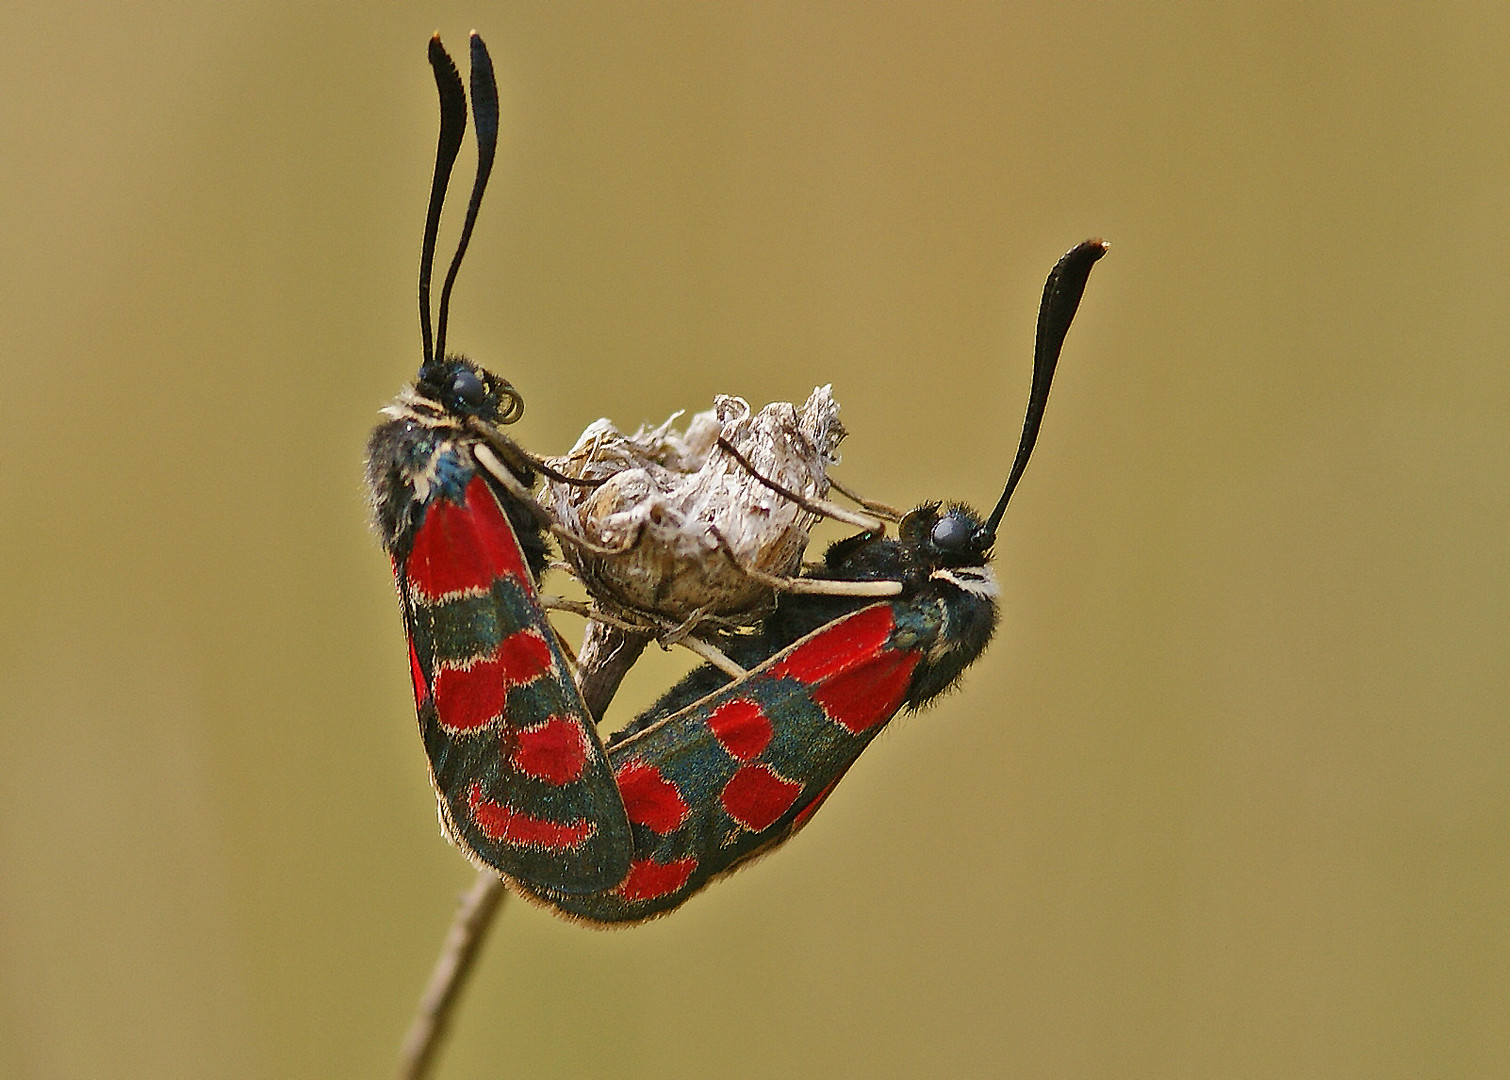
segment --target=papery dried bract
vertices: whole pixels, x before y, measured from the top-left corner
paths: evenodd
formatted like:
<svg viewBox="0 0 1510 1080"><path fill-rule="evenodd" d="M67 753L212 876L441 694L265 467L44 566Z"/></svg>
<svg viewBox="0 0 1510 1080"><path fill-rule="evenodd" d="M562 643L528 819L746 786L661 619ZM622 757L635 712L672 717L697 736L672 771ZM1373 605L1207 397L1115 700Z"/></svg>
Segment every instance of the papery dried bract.
<svg viewBox="0 0 1510 1080"><path fill-rule="evenodd" d="M564 552L598 603L622 616L648 615L663 621L711 615L735 619L758 616L770 599L770 588L745 572L745 567L781 577L797 573L815 515L776 489L777 485L809 500L826 498L829 486L827 468L838 461L835 451L844 434L829 385L815 389L800 410L785 402L772 403L754 415L741 397L717 396L714 409L693 416L684 433L673 428L677 415L658 427L625 436L606 418L589 426L570 453L549 463L569 477L604 482L589 487L549 481L545 495L560 523L599 547L617 550L605 556L566 544ZM721 439L734 447L749 467L719 444Z"/></svg>

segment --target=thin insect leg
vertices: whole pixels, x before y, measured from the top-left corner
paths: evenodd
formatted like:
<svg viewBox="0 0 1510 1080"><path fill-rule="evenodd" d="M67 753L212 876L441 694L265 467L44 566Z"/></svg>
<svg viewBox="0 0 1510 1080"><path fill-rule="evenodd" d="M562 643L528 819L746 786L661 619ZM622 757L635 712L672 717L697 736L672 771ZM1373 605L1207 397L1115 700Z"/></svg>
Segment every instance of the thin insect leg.
<svg viewBox="0 0 1510 1080"><path fill-rule="evenodd" d="M556 469L539 456L525 453L532 467L559 483L571 486L594 488L600 487L612 477L606 477L598 479L590 479L571 476Z"/></svg>
<svg viewBox="0 0 1510 1080"><path fill-rule="evenodd" d="M647 632L647 628L606 613L589 603L555 596L541 595L539 599L543 607L549 610L558 610L577 615L630 632L641 633Z"/></svg>
<svg viewBox="0 0 1510 1080"><path fill-rule="evenodd" d="M731 659L720 649L708 641L695 635L694 630L705 621L711 621L703 610L699 609L679 624L668 629L663 626L653 635L662 648L681 646L736 680L744 677L748 672ZM593 614L589 617L622 630L633 632L637 629L619 620L599 614ZM644 634L644 630L640 628L639 633Z"/></svg>
<svg viewBox="0 0 1510 1080"><path fill-rule="evenodd" d="M689 636L675 643L688 649L735 680L743 679L749 673L727 656L724 652L705 640L693 636Z"/></svg>
<svg viewBox="0 0 1510 1080"><path fill-rule="evenodd" d="M720 437L716 444L732 457L757 481L811 513L841 521L869 531L881 532L885 530L882 521L868 515L857 514L825 499L807 497L764 475L727 439Z"/></svg>
<svg viewBox="0 0 1510 1080"><path fill-rule="evenodd" d="M632 536L622 545L613 547L597 545L558 523L552 522L550 528L553 535L579 549L593 555L601 557L612 557L624 554L633 549L638 542L643 524L638 524Z"/></svg>
<svg viewBox="0 0 1510 1080"><path fill-rule="evenodd" d="M867 500L835 478L831 476L828 479L831 487L868 511L885 520L893 522L899 522L905 513L884 503Z"/></svg>
<svg viewBox="0 0 1510 1080"><path fill-rule="evenodd" d="M595 544L557 522L547 509L541 505L489 445L477 444L472 449L477 462L515 498L527 507L539 522L561 540L591 554L603 557L611 557L623 554L633 548L639 537L638 531L622 546L608 547Z"/></svg>
<svg viewBox="0 0 1510 1080"><path fill-rule="evenodd" d="M887 597L900 595L904 590L903 582L893 580L867 581L845 581L811 578L785 579L785 591L797 594L845 597Z"/></svg>
<svg viewBox="0 0 1510 1080"><path fill-rule="evenodd" d="M609 478L593 479L574 477L560 471L543 459L519 446L499 430L496 426L473 416L468 423L469 429L485 439L505 456L547 476L554 481L570 486L596 488L607 482ZM519 409L510 412L504 422L511 423L523 414L522 400L515 392L514 398L520 401Z"/></svg>
<svg viewBox="0 0 1510 1080"><path fill-rule="evenodd" d="M857 597L886 597L900 595L903 591L903 582L891 580L869 581L846 581L816 578L786 577L775 575L741 564L733 549L715 527L711 531L718 543L718 550L742 572L758 582L777 591L800 594Z"/></svg>
<svg viewBox="0 0 1510 1080"><path fill-rule="evenodd" d="M692 629L706 618L700 610L674 629L665 632L663 628L641 626L599 610L589 603L548 595L542 595L538 597L544 609L570 612L632 634L652 636L664 647L681 646L735 678L741 678L747 672L714 645L692 634ZM576 653L568 648L567 653L575 661Z"/></svg>
<svg viewBox="0 0 1510 1080"><path fill-rule="evenodd" d="M684 639L691 635L694 629L710 618L706 608L700 607L678 623L663 632L658 639L663 646L678 644Z"/></svg>
<svg viewBox="0 0 1510 1080"><path fill-rule="evenodd" d="M471 448L474 457L479 464L513 496L530 510L532 514L542 526L548 526L553 523L553 519L549 513L533 496L530 491L518 478L515 472L502 461L492 447L478 443Z"/></svg>

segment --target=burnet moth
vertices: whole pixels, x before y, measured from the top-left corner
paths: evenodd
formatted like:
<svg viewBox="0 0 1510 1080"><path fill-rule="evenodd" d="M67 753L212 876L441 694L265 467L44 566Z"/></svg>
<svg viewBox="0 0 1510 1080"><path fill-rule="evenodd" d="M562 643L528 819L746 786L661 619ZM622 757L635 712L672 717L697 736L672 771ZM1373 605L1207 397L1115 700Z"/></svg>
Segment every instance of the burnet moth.
<svg viewBox="0 0 1510 1080"><path fill-rule="evenodd" d="M528 493L535 481L536 464L499 430L521 416L524 402L509 383L444 348L450 293L471 234L496 149L499 101L486 48L475 34L471 38L472 107L478 146L478 168L460 239L441 292L432 341L430 281L442 204L466 126L466 93L454 64L435 36L428 47L441 102L441 129L422 247L419 294L424 358L415 381L387 408L369 443L366 473L377 531L392 563L407 636L418 717L444 830L473 861L516 879L568 894L608 890L628 874L633 843L626 815L603 748L535 587L546 562L548 521Z"/></svg>
<svg viewBox="0 0 1510 1080"><path fill-rule="evenodd" d="M748 671L736 679L713 664L697 669L609 742L609 756L633 829L633 852L627 878L611 890L574 893L526 882L526 893L569 916L599 924L632 923L671 911L712 881L784 842L803 827L861 752L899 710L919 708L952 685L986 647L997 623L997 586L990 565L997 527L1035 444L1055 365L1093 265L1107 249L1094 239L1076 246L1061 259L1048 277L1039 313L1032 383L1019 447L997 506L983 519L963 504L926 504L903 517L896 540L868 531L836 543L804 580L860 583L895 582L901 589L894 597L788 592L754 635L730 637L724 647Z"/></svg>
<svg viewBox="0 0 1510 1080"><path fill-rule="evenodd" d="M478 170L460 240L443 287L432 340L429 287L441 207L465 128L466 92L438 37L429 46L441 102L442 126L421 258L420 287L423 363L415 382L388 408L369 445L367 474L378 532L392 561L408 640L419 721L445 830L470 858L509 879L518 891L570 917L597 924L629 924L671 911L708 883L780 844L804 825L872 738L902 708L917 708L953 684L988 643L996 622L995 582L989 566L996 528L1033 448L1055 365L1093 264L1106 250L1099 240L1079 245L1058 262L1048 280L1040 310L1032 387L1020 445L1001 499L984 520L963 505L927 504L902 519L897 540L874 528L831 546L823 563L793 581L769 580L784 593L753 633L727 634L717 663L691 673L603 748L535 586L546 562L547 531L579 544L530 495L538 470L547 469L500 432L522 413L523 401L508 383L444 348L449 295L474 224L497 142L497 94L486 49L472 36L472 108L479 146Z"/></svg>

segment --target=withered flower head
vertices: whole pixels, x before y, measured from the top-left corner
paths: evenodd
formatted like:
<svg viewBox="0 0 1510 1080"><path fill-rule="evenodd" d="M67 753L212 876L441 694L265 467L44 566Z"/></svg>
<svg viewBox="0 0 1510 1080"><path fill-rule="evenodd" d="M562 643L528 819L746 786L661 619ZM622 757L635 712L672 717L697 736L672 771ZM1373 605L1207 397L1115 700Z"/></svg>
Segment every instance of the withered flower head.
<svg viewBox="0 0 1510 1080"><path fill-rule="evenodd" d="M625 436L606 418L590 424L569 454L548 463L572 478L603 482L588 487L548 480L545 495L560 523L611 554L599 554L565 543L563 551L598 603L621 616L650 615L662 622L712 615L730 619L757 618L770 599L770 589L744 571L746 567L779 577L797 573L815 516L778 489L785 489L809 500L826 498L829 487L827 468L839 461L835 451L845 433L829 386L817 387L800 410L785 402L772 403L754 415L743 398L718 395L713 410L693 415L684 433L673 428L678 413L656 428Z"/></svg>

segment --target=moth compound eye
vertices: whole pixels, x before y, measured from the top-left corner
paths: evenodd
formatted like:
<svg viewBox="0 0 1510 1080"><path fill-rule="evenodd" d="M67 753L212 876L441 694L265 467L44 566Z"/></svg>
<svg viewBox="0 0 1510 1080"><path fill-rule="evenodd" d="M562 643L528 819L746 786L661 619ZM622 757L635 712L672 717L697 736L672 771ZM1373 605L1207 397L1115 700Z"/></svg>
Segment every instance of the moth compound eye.
<svg viewBox="0 0 1510 1080"><path fill-rule="evenodd" d="M974 532L972 526L955 513L949 513L937 521L931 530L930 537L934 545L941 550L949 552L963 551L967 547Z"/></svg>
<svg viewBox="0 0 1510 1080"><path fill-rule="evenodd" d="M453 378L451 386L451 395L458 403L473 409L481 408L486 398L486 388L480 377L472 371L463 369L457 372Z"/></svg>

